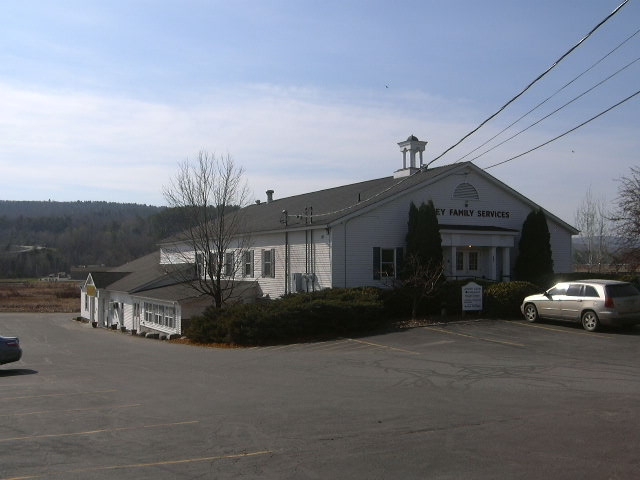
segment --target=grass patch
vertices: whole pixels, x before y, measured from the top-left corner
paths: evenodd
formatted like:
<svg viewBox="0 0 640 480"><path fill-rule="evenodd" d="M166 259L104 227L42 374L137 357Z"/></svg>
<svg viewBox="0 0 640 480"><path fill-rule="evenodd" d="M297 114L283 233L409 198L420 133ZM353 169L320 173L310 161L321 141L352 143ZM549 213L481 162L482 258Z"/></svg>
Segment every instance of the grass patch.
<svg viewBox="0 0 640 480"><path fill-rule="evenodd" d="M42 282L35 280L7 281L0 281L0 312L67 313L80 312L80 287L77 283L69 282Z"/></svg>

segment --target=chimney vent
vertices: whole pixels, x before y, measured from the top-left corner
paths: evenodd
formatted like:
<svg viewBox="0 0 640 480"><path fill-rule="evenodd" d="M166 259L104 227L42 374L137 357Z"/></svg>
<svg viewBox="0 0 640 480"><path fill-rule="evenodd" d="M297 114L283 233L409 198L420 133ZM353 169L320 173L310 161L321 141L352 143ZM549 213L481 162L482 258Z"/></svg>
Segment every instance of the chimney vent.
<svg viewBox="0 0 640 480"><path fill-rule="evenodd" d="M270 190L272 189L266 191L267 199L267 203L271 203L273 200L273 198L274 190Z"/></svg>

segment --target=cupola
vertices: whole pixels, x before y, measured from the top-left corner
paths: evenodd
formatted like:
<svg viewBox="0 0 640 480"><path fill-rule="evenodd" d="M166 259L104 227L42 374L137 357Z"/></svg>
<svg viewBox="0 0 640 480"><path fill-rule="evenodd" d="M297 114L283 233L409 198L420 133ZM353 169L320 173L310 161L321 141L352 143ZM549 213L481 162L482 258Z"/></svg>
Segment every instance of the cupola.
<svg viewBox="0 0 640 480"><path fill-rule="evenodd" d="M394 173L394 178L406 177L415 173L418 172L423 165L423 154L427 141L420 141L415 135L410 135L407 140L397 143L403 155L403 165L402 169L398 170ZM418 154L419 160L419 165L416 164L416 154ZM408 155L409 165L407 165L407 153Z"/></svg>

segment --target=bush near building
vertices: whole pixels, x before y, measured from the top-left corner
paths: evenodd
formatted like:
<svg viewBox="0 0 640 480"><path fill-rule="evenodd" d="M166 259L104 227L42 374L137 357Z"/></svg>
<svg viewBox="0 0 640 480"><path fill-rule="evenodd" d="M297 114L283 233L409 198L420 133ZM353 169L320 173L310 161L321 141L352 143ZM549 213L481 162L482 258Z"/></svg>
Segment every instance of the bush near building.
<svg viewBox="0 0 640 480"><path fill-rule="evenodd" d="M200 316L193 318L186 334L191 341L199 343L221 343L241 345L264 345L330 338L373 331L389 323L384 314L382 293L379 289L365 288L363 289L329 289L311 293L290 295L274 300L245 305L235 305L223 309L209 308Z"/></svg>
<svg viewBox="0 0 640 480"><path fill-rule="evenodd" d="M520 306L524 297L542 291L541 287L529 282L518 281L497 283L481 280L474 280L475 283L483 287L483 307L482 314L489 317L498 317L507 319L521 317ZM434 314L438 311L443 312L448 316L462 315L462 287L471 281L466 279L464 280L450 281L442 284L436 295L425 307L427 313Z"/></svg>
<svg viewBox="0 0 640 480"><path fill-rule="evenodd" d="M367 334L391 327L398 322L411 318L411 306L403 289L385 290L370 288L352 289L329 289L307 294L292 294L279 299L250 304L229 306L223 309L209 308L201 315L193 318L185 334L190 341L203 344L256 345L267 345L326 339L349 335ZM540 287L527 282L492 283L479 281L483 286L484 297L482 314L490 317L519 318L521 314L519 308L524 297L541 291ZM446 309L447 318L460 315L462 311L461 289L468 281L446 282L434 296L426 300L422 306L424 318L435 317L441 322L442 309Z"/></svg>
<svg viewBox="0 0 640 480"><path fill-rule="evenodd" d="M505 282L488 285L484 290L484 308L489 316L508 319L513 318L520 318L522 314L520 310L520 306L525 297L534 294L539 293L543 290L533 283L522 281L516 281L512 282Z"/></svg>

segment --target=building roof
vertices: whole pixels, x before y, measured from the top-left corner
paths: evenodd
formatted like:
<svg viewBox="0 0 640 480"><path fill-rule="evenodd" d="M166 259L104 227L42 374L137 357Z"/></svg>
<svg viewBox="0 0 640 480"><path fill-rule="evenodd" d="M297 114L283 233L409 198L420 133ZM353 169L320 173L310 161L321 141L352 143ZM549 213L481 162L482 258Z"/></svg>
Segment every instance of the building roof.
<svg viewBox="0 0 640 480"><path fill-rule="evenodd" d="M96 288L105 288L109 285L119 280L128 274L125 272L97 271L95 272L90 272L91 277Z"/></svg>
<svg viewBox="0 0 640 480"><path fill-rule="evenodd" d="M461 162L439 167L419 169L411 175L386 177L303 194L254 204L242 209L242 228L237 233L261 233L299 228L304 229L329 227L352 216L356 216L414 190L422 189L452 174L472 170L533 208L541 207L470 162ZM170 269L192 269L193 265L165 265L160 263L160 252L157 251L106 272L91 272L96 287L133 294L143 297L180 301L188 298L197 299L199 294L180 281L186 277ZM490 231L516 235L517 230L493 226L477 226L440 224L442 230ZM575 228L545 210L546 217L572 233L578 233ZM163 243L173 243L180 240L175 237Z"/></svg>
<svg viewBox="0 0 640 480"><path fill-rule="evenodd" d="M281 230L285 228L285 218L289 229L302 228L309 228L308 222L318 227L327 226L363 211L414 189L421 188L453 173L471 168L477 173L484 176L492 182L534 208L541 208L532 201L470 162L459 163L419 170L412 175L396 178L392 176L347 185L254 204L242 209L244 229L237 233L256 233ZM576 229L546 210L545 215L568 230L577 233Z"/></svg>
<svg viewBox="0 0 640 480"><path fill-rule="evenodd" d="M186 298L197 296L196 292L182 283L184 276L175 275L177 269L193 269L191 265L172 266L172 265L160 265L159 250L134 260L118 267L112 268L107 271L92 271L90 274L95 286L100 289L107 289L111 291L131 293L148 292L149 298L154 298L177 301Z"/></svg>
<svg viewBox="0 0 640 480"><path fill-rule="evenodd" d="M288 227L305 227L309 221L315 225L328 225L391 198L412 188L434 180L454 170L464 168L466 164L462 163L418 171L412 175L399 178L387 177L337 187L251 205L243 209L245 231L254 233L284 229L285 214Z"/></svg>

